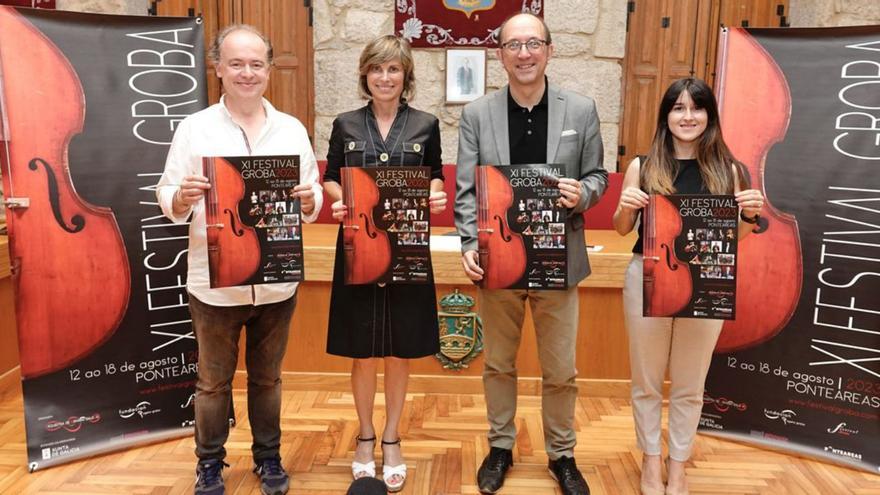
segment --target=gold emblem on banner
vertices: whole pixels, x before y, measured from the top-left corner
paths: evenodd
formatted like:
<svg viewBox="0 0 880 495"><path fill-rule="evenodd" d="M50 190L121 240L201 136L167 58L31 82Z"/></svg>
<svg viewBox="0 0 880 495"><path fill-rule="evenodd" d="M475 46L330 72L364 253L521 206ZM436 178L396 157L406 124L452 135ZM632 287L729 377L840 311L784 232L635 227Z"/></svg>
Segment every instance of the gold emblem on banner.
<svg viewBox="0 0 880 495"><path fill-rule="evenodd" d="M456 288L454 293L444 296L440 301L441 310L438 314L439 328L440 352L435 356L446 369L459 370L467 368L469 363L482 351L482 326L480 318L475 312L471 311L475 303L473 298L462 293Z"/></svg>
<svg viewBox="0 0 880 495"><path fill-rule="evenodd" d="M443 6L449 10L460 11L466 14L469 19L471 15L474 11L489 10L495 7L495 0L443 0Z"/></svg>

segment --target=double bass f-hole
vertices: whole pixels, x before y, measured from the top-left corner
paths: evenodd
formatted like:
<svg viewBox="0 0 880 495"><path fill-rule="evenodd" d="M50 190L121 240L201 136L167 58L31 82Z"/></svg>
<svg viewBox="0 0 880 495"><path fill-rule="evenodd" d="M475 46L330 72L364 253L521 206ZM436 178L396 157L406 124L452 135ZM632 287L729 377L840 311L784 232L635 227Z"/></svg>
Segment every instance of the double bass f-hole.
<svg viewBox="0 0 880 495"><path fill-rule="evenodd" d="M28 165L29 169L36 172L41 164L45 170L47 175L47 181L49 201L56 221L61 228L68 232L73 234L82 231L86 223L84 217L78 214L73 216L70 220L74 227L69 227L62 216L59 199L60 194L56 177L54 172L49 164L44 160L40 158L33 158Z"/></svg>
<svg viewBox="0 0 880 495"><path fill-rule="evenodd" d="M364 220L364 226L366 234L372 239L374 239L377 237L377 233L375 229L371 229L370 224L370 220L365 213L360 213L360 217Z"/></svg>
<svg viewBox="0 0 880 495"><path fill-rule="evenodd" d="M492 219L497 221L499 226L499 234L505 242L511 242L512 238L509 233L505 235L505 229L503 220L500 216L496 214Z"/></svg>
<svg viewBox="0 0 880 495"><path fill-rule="evenodd" d="M756 226L753 230L753 233L760 234L767 231L769 227L769 219L759 216L758 221Z"/></svg>
<svg viewBox="0 0 880 495"><path fill-rule="evenodd" d="M673 259L671 247L665 243L662 243L660 247L665 251L665 255L666 263L667 267L671 270L677 270L679 267L678 263Z"/></svg>
<svg viewBox="0 0 880 495"><path fill-rule="evenodd" d="M232 229L233 233L236 237L242 237L244 234L244 230L236 226L235 216L232 210L228 208L224 208L224 214L228 214L230 225ZM218 224L218 226L222 228L223 224Z"/></svg>

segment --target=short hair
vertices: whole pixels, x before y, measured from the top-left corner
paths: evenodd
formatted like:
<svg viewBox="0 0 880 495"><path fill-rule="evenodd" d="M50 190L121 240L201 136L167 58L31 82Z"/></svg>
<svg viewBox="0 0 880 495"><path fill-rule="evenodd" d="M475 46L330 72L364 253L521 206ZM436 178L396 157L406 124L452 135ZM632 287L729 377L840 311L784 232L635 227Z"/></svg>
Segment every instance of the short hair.
<svg viewBox="0 0 880 495"><path fill-rule="evenodd" d="M368 100L372 97L367 82L367 75L371 67L380 65L392 60L399 59L404 70L403 90L401 96L402 102L411 99L415 92L414 62L409 42L402 38L392 35L386 35L376 38L367 44L360 55L359 64L359 79L358 88L360 96Z"/></svg>
<svg viewBox="0 0 880 495"><path fill-rule="evenodd" d="M273 47L271 42L268 37L263 34L260 30L253 26L248 24L237 23L226 26L216 34L208 52L208 59L215 65L219 64L220 60L220 47L228 35L237 31L246 31L256 35L265 43L267 51L267 61L270 66L273 62Z"/></svg>
<svg viewBox="0 0 880 495"><path fill-rule="evenodd" d="M547 45L552 44L551 34L548 26L543 18L529 12L518 12L507 17L498 28L498 42L499 46L503 43L502 39L503 29L510 20L518 16L529 16L538 20L542 25L544 32L544 39Z"/></svg>

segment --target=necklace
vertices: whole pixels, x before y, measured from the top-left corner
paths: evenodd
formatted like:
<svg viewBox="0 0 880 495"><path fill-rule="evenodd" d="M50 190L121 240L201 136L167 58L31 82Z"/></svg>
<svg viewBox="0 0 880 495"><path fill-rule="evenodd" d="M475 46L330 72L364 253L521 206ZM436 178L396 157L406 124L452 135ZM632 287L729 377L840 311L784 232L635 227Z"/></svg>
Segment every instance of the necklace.
<svg viewBox="0 0 880 495"><path fill-rule="evenodd" d="M373 153L381 164L386 166L390 164L390 160L396 150L404 131L408 117L408 105L403 109L402 116L403 120L400 131L396 137L390 151L385 147L385 142L379 135L379 140L383 151L379 153L375 145L375 140L372 134L371 128L368 117L370 112L365 112L365 126L367 130ZM401 117L399 112L392 123L389 133L393 131L397 119ZM376 118L377 125L378 127L378 118ZM379 166L378 162L375 166Z"/></svg>

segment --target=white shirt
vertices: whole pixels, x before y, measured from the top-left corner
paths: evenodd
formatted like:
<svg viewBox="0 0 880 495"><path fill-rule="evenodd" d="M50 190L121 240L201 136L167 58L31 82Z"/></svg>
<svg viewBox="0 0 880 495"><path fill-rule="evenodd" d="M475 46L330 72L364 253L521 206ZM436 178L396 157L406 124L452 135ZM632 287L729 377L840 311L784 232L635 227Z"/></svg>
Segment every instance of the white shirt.
<svg viewBox="0 0 880 495"><path fill-rule="evenodd" d="M303 222L315 222L322 207L323 197L316 160L305 128L296 118L278 111L264 98L263 105L266 112L266 121L255 143L248 143L245 132L232 118L222 99L219 103L187 117L177 126L167 158L164 172L158 184L157 193L158 202L164 214L175 223L184 223L190 216L187 287L188 292L206 304L217 306L260 305L283 301L295 293L298 283L265 284L211 289L209 277L205 205L203 200L181 215L175 214L172 206L173 198L186 175L203 175L202 156L233 156L300 155L300 184L311 184L314 192L315 207L311 215L302 215Z"/></svg>

